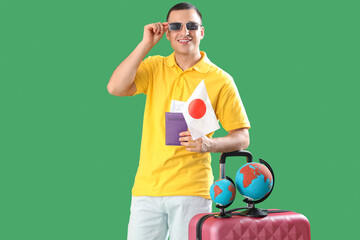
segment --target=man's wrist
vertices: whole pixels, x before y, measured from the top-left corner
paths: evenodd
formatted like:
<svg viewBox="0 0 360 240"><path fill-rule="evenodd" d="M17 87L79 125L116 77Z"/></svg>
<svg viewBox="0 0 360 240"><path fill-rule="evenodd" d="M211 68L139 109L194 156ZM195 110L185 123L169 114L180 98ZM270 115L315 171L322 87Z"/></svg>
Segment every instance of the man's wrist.
<svg viewBox="0 0 360 240"><path fill-rule="evenodd" d="M147 42L143 40L139 43L139 45L140 47L147 52L149 52L152 48L153 47L152 43Z"/></svg>
<svg viewBox="0 0 360 240"><path fill-rule="evenodd" d="M208 138L207 145L206 143L207 147L207 152L210 152L215 153L216 151L216 145L217 147L216 142L213 138Z"/></svg>

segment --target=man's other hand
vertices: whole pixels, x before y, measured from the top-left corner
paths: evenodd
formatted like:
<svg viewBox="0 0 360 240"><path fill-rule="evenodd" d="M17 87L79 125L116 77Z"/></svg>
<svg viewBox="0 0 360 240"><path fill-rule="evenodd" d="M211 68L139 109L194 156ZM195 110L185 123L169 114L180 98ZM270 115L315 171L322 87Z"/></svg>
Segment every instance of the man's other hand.
<svg viewBox="0 0 360 240"><path fill-rule="evenodd" d="M245 150L249 145L250 141L249 136L249 132L247 128L238 128L240 129L231 130L227 136L223 137L213 138L208 138L207 136L203 136L195 141L194 142L189 131L179 133L181 134L179 139L182 146L185 146L187 151L200 153L209 152L229 152L237 150Z"/></svg>
<svg viewBox="0 0 360 240"><path fill-rule="evenodd" d="M168 29L168 22L162 22L164 23L159 22L157 23L152 23L145 26L144 29L143 42L147 44L150 44L152 47L156 45L160 40L164 34Z"/></svg>
<svg viewBox="0 0 360 240"><path fill-rule="evenodd" d="M211 146L211 139L206 136L204 136L194 141L193 140L191 135L189 131L184 131L186 132L182 132L179 134L180 136L179 140L182 146L185 146L185 149L191 152L196 152L201 153L210 152Z"/></svg>

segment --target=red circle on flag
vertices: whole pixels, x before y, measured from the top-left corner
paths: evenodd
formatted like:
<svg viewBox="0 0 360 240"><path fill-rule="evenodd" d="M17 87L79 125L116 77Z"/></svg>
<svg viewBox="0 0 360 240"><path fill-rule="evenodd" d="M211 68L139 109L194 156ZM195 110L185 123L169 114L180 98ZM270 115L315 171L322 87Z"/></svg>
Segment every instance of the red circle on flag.
<svg viewBox="0 0 360 240"><path fill-rule="evenodd" d="M203 100L199 99L195 99L189 104L188 109L188 111L191 117L196 118L194 119L199 119L203 117L205 115L206 111L206 106Z"/></svg>

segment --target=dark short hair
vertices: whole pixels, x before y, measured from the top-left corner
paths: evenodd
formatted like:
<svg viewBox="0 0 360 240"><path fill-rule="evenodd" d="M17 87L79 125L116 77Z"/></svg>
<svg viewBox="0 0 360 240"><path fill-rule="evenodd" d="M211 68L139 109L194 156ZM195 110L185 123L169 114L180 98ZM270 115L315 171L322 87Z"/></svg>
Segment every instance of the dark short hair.
<svg viewBox="0 0 360 240"><path fill-rule="evenodd" d="M191 4L186 2L181 2L183 3L179 3L173 6L169 11L167 15L166 21L168 21L169 16L172 11L177 10L183 10L194 9L197 13L199 16L202 22L202 16L199 10L195 6Z"/></svg>

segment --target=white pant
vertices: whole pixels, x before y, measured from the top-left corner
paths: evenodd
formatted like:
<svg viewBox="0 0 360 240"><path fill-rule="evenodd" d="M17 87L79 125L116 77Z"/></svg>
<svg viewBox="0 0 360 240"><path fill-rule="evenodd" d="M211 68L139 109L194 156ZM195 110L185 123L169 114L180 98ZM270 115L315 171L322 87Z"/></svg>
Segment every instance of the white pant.
<svg viewBox="0 0 360 240"><path fill-rule="evenodd" d="M132 196L130 220L128 227L128 240L167 240L170 233L170 240L188 240L188 226L191 219L194 215L201 213L210 213L212 209L212 201L201 197L193 196L180 196L158 197L154 197L144 196L136 197Z"/></svg>

